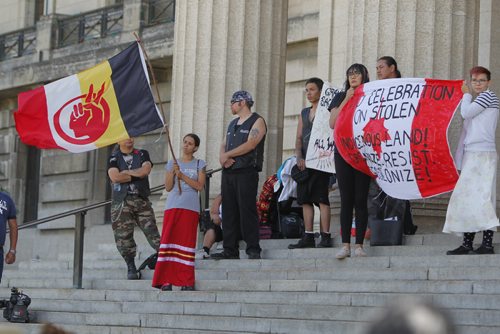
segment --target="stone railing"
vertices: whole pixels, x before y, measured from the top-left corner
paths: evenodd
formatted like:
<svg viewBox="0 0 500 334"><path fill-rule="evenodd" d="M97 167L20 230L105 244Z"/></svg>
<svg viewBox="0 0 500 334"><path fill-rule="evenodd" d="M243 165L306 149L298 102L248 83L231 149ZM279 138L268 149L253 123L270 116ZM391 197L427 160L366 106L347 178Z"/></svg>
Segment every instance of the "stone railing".
<svg viewBox="0 0 500 334"><path fill-rule="evenodd" d="M123 5L116 5L114 6L106 7L101 9L62 19L59 19L57 23L58 27L57 29L58 33L57 47L62 47L83 42L87 40L102 38L122 32L123 14Z"/></svg>
<svg viewBox="0 0 500 334"><path fill-rule="evenodd" d="M20 57L24 55L31 54L36 52L36 26L12 32L6 34L0 35L0 61L13 58Z"/></svg>
<svg viewBox="0 0 500 334"><path fill-rule="evenodd" d="M0 61L8 60L35 53L40 54L36 61L43 61L51 59L51 54L59 49L83 43L90 40L97 40L112 36L128 35L132 32L140 32L144 29L167 23L173 23L175 16L175 0L130 0L123 3L72 16L53 14L42 16L35 26L29 28L0 35Z"/></svg>

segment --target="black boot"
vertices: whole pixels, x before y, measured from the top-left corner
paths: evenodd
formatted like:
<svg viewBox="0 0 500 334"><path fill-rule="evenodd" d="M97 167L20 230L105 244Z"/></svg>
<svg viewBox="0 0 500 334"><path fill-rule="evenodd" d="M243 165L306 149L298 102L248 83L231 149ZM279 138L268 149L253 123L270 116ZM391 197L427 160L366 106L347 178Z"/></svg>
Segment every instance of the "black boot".
<svg viewBox="0 0 500 334"><path fill-rule="evenodd" d="M130 280L135 280L139 279L139 277L137 271L134 258L126 258L125 261L127 265L127 279Z"/></svg>
<svg viewBox="0 0 500 334"><path fill-rule="evenodd" d="M290 249L303 248L315 248L315 244L314 233L304 233L303 237L295 244L291 244L287 247Z"/></svg>
<svg viewBox="0 0 500 334"><path fill-rule="evenodd" d="M333 247L333 242L330 233L321 232L321 239L317 247L320 248L329 248Z"/></svg>

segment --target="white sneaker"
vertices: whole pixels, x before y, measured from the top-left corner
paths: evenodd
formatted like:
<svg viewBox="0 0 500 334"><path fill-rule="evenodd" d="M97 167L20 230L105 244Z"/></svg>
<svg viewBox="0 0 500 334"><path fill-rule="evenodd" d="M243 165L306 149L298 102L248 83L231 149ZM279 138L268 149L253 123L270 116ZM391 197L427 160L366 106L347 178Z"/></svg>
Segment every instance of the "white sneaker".
<svg viewBox="0 0 500 334"><path fill-rule="evenodd" d="M356 247L354 251L354 256L357 257L367 257L367 254L362 247Z"/></svg>
<svg viewBox="0 0 500 334"><path fill-rule="evenodd" d="M195 255L195 259L206 259L210 258L209 252L208 254L204 249L201 249L197 251Z"/></svg>
<svg viewBox="0 0 500 334"><path fill-rule="evenodd" d="M351 253L350 248L348 247L343 247L337 252L336 257L338 259L345 259L346 257L350 257Z"/></svg>

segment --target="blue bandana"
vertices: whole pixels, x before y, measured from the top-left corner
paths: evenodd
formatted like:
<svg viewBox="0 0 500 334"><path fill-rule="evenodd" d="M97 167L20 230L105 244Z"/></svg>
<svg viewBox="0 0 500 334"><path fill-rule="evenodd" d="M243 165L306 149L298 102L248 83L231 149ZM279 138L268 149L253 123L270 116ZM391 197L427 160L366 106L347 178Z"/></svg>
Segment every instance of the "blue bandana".
<svg viewBox="0 0 500 334"><path fill-rule="evenodd" d="M232 95L231 102L232 103L238 102L243 100L247 102L248 107L252 107L254 103L253 99L250 93L246 91L242 90L238 91L237 91Z"/></svg>

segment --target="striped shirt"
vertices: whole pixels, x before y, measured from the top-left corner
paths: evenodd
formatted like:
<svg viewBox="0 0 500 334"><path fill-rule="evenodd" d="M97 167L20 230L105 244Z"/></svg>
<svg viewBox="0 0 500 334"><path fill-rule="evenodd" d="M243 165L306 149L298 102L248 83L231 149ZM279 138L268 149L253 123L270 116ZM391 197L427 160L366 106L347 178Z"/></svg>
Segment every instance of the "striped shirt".
<svg viewBox="0 0 500 334"><path fill-rule="evenodd" d="M496 151L495 138L495 134L500 110L500 105L498 97L490 89L480 93L474 101L472 101L472 95L467 93L463 96L461 107L461 114L464 119L464 126L466 133L464 142L465 146L465 151Z"/></svg>

